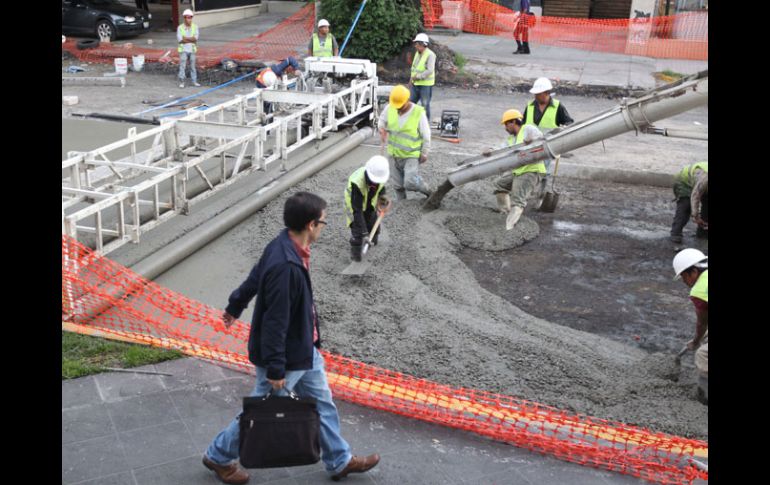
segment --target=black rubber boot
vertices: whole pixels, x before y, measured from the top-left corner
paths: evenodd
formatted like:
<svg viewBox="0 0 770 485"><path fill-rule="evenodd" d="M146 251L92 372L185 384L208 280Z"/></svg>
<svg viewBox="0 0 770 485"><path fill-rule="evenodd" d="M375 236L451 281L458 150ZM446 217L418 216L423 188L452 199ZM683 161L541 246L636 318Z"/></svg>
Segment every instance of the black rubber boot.
<svg viewBox="0 0 770 485"><path fill-rule="evenodd" d="M528 42L523 42L523 49L522 54L530 54L530 51L529 47Z"/></svg>
<svg viewBox="0 0 770 485"><path fill-rule="evenodd" d="M356 262L360 262L362 259L362 245L351 245L351 257L352 261Z"/></svg>
<svg viewBox="0 0 770 485"><path fill-rule="evenodd" d="M512 52L514 53L512 54L521 54L523 50L522 48L522 44L520 41L516 40L517 46L517 50Z"/></svg>

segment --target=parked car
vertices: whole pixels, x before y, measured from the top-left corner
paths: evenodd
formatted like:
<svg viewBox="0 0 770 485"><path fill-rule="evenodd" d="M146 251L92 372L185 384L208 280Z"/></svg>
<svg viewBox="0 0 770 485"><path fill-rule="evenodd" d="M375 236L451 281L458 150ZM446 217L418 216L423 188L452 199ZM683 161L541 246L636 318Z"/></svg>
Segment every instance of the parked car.
<svg viewBox="0 0 770 485"><path fill-rule="evenodd" d="M100 38L108 38L112 40L121 37L141 34L149 31L152 14L148 11L123 4L116 0L62 0L62 29L63 33L95 35Z"/></svg>

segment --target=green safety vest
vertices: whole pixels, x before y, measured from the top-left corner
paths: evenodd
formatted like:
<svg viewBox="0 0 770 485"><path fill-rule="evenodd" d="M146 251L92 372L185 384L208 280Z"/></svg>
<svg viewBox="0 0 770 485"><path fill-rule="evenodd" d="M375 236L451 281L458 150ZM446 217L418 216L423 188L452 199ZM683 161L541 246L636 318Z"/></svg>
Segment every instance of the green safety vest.
<svg viewBox="0 0 770 485"><path fill-rule="evenodd" d="M186 31L186 25L183 23L178 26L178 32L181 32L182 36L193 37L197 37L197 31L198 33L197 25L194 23L191 24L192 35L185 35ZM182 54L184 43L179 43L178 48L178 52ZM193 43L193 53L197 53L197 43Z"/></svg>
<svg viewBox="0 0 770 485"><path fill-rule="evenodd" d="M319 37L317 33L313 33L313 56L320 57L333 57L333 37L330 32L326 37L323 47L320 43Z"/></svg>
<svg viewBox="0 0 770 485"><path fill-rule="evenodd" d="M535 125L534 118L535 101L530 101L527 107L526 114L527 124L532 124L542 128L546 128L550 129L557 128L556 119L556 115L560 102L552 97L553 104L547 107L539 123Z"/></svg>
<svg viewBox="0 0 770 485"><path fill-rule="evenodd" d="M381 191L384 187L384 184L378 184L378 188L372 200L368 201L369 189L365 175L365 167L361 167L355 171L349 177L345 192L346 215L347 219L347 226L350 227L353 221L353 217L354 213L352 203L351 185L355 185L363 195L364 199L363 207L365 208L369 202L374 210L376 210L378 197Z"/></svg>
<svg viewBox="0 0 770 485"><path fill-rule="evenodd" d="M425 71L428 57L434 52L427 48L423 52L418 62L419 53L416 53L412 64L411 71L412 77ZM427 79L415 79L413 84L416 86L433 86L435 83L435 66L433 72Z"/></svg>
<svg viewBox="0 0 770 485"><path fill-rule="evenodd" d="M707 269L701 273L698 279L695 284L691 289L690 296L698 298L708 303L708 269Z"/></svg>
<svg viewBox="0 0 770 485"><path fill-rule="evenodd" d="M513 170L512 171L513 176L517 176L526 173L532 172L546 174L546 168L543 160L536 163L524 165ZM516 143L523 143L524 134L523 125L515 139L513 135L509 135L507 140L508 146L512 146Z"/></svg>
<svg viewBox="0 0 770 485"><path fill-rule="evenodd" d="M676 181L690 188L694 187L694 175L696 170L700 169L707 173L708 171L708 162L699 162L691 165L686 166L678 173L676 177Z"/></svg>
<svg viewBox="0 0 770 485"><path fill-rule="evenodd" d="M403 126L400 129L398 124L399 118L398 110L396 108L389 106L387 114L388 154L396 158L415 158L419 157L422 146L422 138L419 132L419 123L422 116L425 111L423 107L413 104L412 111Z"/></svg>

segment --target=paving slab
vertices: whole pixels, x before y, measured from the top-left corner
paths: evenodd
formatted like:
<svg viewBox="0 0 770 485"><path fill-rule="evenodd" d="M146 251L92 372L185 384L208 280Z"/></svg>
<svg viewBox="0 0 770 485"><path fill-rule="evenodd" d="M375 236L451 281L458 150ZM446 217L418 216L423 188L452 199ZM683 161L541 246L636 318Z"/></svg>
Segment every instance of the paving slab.
<svg viewBox="0 0 770 485"><path fill-rule="evenodd" d="M87 440L104 436L113 435L116 431L106 406L100 402L87 404L62 410L62 444Z"/></svg>

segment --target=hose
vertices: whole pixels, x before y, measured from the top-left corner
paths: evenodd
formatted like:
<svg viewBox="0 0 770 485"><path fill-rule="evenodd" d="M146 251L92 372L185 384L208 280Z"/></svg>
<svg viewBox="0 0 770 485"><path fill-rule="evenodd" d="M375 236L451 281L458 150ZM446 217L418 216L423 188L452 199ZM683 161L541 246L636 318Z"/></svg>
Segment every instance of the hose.
<svg viewBox="0 0 770 485"><path fill-rule="evenodd" d="M366 4L368 0L364 0L361 5L350 29L349 30L341 48L339 52L339 56L341 58L350 37L353 31Z"/></svg>

